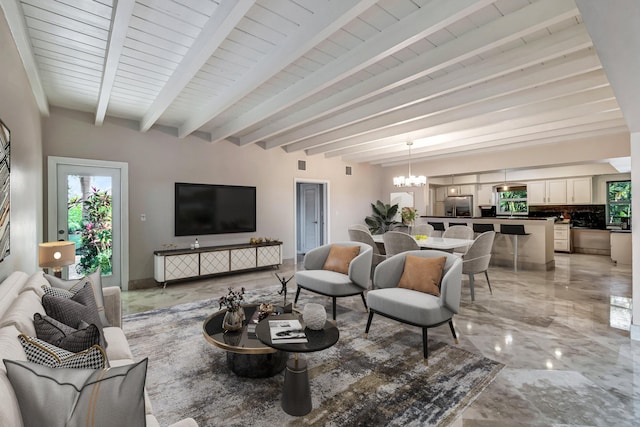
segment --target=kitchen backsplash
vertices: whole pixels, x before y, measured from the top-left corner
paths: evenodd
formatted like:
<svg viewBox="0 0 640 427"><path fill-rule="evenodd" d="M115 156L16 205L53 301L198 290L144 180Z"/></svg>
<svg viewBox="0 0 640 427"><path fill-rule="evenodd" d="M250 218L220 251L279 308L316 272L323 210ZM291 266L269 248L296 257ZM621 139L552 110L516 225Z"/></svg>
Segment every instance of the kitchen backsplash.
<svg viewBox="0 0 640 427"><path fill-rule="evenodd" d="M556 205L534 206L529 206L529 217L546 217L555 216L559 218L566 212L571 218L571 225L574 227L581 227L595 229L606 229L606 205L602 204L594 204L590 205Z"/></svg>

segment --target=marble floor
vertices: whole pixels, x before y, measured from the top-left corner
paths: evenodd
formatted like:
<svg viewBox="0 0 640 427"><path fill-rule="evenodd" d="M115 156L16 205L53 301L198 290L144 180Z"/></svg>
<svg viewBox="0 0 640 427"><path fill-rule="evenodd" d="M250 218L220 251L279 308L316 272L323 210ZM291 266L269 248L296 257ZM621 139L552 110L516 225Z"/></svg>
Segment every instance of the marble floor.
<svg viewBox="0 0 640 427"><path fill-rule="evenodd" d="M496 378L462 414L454 423L455 427L549 426L640 426L640 342L629 340L629 329L631 318L631 266L617 266L606 256L575 254L556 254L556 270L545 272L513 271L507 268L491 267L489 271L493 292L492 296L482 276L476 278L476 300L471 304L467 280L463 281L462 308L454 320L460 340L459 346L503 363L505 367ZM271 270L191 282L179 283L160 288L123 292L123 313L133 313L222 295L229 286L253 289L279 284ZM449 328L445 325L429 330L430 337L452 344ZM277 272L287 277L293 274L296 266L289 260ZM292 280L289 284L289 292L293 298L295 287Z"/></svg>

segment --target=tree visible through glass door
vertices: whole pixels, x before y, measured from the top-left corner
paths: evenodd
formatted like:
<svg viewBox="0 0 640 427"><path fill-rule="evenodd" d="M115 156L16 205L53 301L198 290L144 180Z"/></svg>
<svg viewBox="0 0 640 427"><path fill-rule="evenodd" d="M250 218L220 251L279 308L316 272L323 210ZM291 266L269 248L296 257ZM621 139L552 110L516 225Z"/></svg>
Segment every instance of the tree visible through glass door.
<svg viewBox="0 0 640 427"><path fill-rule="evenodd" d="M113 184L111 176L82 175L67 175L68 239L76 244L76 263L69 268L69 279L80 278L94 271L100 266L102 276L111 276L113 267L112 234L112 188Z"/></svg>

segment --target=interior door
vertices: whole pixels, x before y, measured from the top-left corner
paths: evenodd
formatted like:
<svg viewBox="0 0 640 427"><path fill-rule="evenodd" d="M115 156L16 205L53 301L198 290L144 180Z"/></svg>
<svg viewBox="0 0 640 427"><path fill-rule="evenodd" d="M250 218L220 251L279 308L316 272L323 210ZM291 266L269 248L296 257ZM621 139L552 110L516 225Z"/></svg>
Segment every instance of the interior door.
<svg viewBox="0 0 640 427"><path fill-rule="evenodd" d="M49 217L49 240L68 240L76 242L76 263L65 270L65 277L70 279L79 278L101 267L103 286L121 286L123 282L123 258L122 184L122 169L78 164L50 163L50 179L54 178L50 185L49 210L55 214Z"/></svg>
<svg viewBox="0 0 640 427"><path fill-rule="evenodd" d="M322 243L322 231L323 227L322 208L322 184L310 183L300 183L298 192L299 196L299 227L300 235L298 252L303 254L314 248L319 247Z"/></svg>

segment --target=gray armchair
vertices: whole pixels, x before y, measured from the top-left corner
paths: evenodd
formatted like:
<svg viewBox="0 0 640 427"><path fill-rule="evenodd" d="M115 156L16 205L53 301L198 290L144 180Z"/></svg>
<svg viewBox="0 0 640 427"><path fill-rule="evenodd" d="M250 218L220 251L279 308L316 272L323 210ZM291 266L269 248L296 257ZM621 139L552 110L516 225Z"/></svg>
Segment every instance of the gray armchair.
<svg viewBox="0 0 640 427"><path fill-rule="evenodd" d="M371 268L370 277L373 278L374 271L378 264L386 259L386 255L380 253L380 251L377 245L372 236L369 232L365 232L361 230L349 228L349 232L350 240L356 242L364 243L369 245L372 247L373 251Z"/></svg>
<svg viewBox="0 0 640 427"><path fill-rule="evenodd" d="M406 233L398 231L388 231L383 235L386 257L390 257L399 253L415 250L419 250L420 248L414 237Z"/></svg>
<svg viewBox="0 0 640 427"><path fill-rule="evenodd" d="M440 251L430 250L419 250L398 254L381 263L375 271L372 290L367 293L367 302L369 306L369 316L364 336L368 335L374 314L378 314L404 323L422 328L423 342L423 353L426 364L428 362L427 329L433 327L448 323L455 341L458 342L452 321L453 314L458 313L461 295L462 259L458 256ZM419 291L397 287L403 273L407 254L427 258L446 257L441 283L439 297Z"/></svg>
<svg viewBox="0 0 640 427"><path fill-rule="evenodd" d="M297 290L294 303L297 303L302 288L323 295L332 297L333 320L336 321L336 298L356 295L360 295L366 308L367 303L363 292L369 288L370 272L373 252L373 248L368 244L357 242L339 242L321 246L306 253L303 263L304 269L295 273L295 277L297 284ZM332 245L347 246L360 246L360 253L350 262L347 275L333 271L322 269L329 254Z"/></svg>
<svg viewBox="0 0 640 427"><path fill-rule="evenodd" d="M491 287L487 270L488 270L491 257L491 253L496 232L492 231L486 231L478 236L467 252L462 257L463 260L462 273L469 276L469 283L472 302L475 298L474 291L474 274L484 273L489 287L491 295L492 293Z"/></svg>

